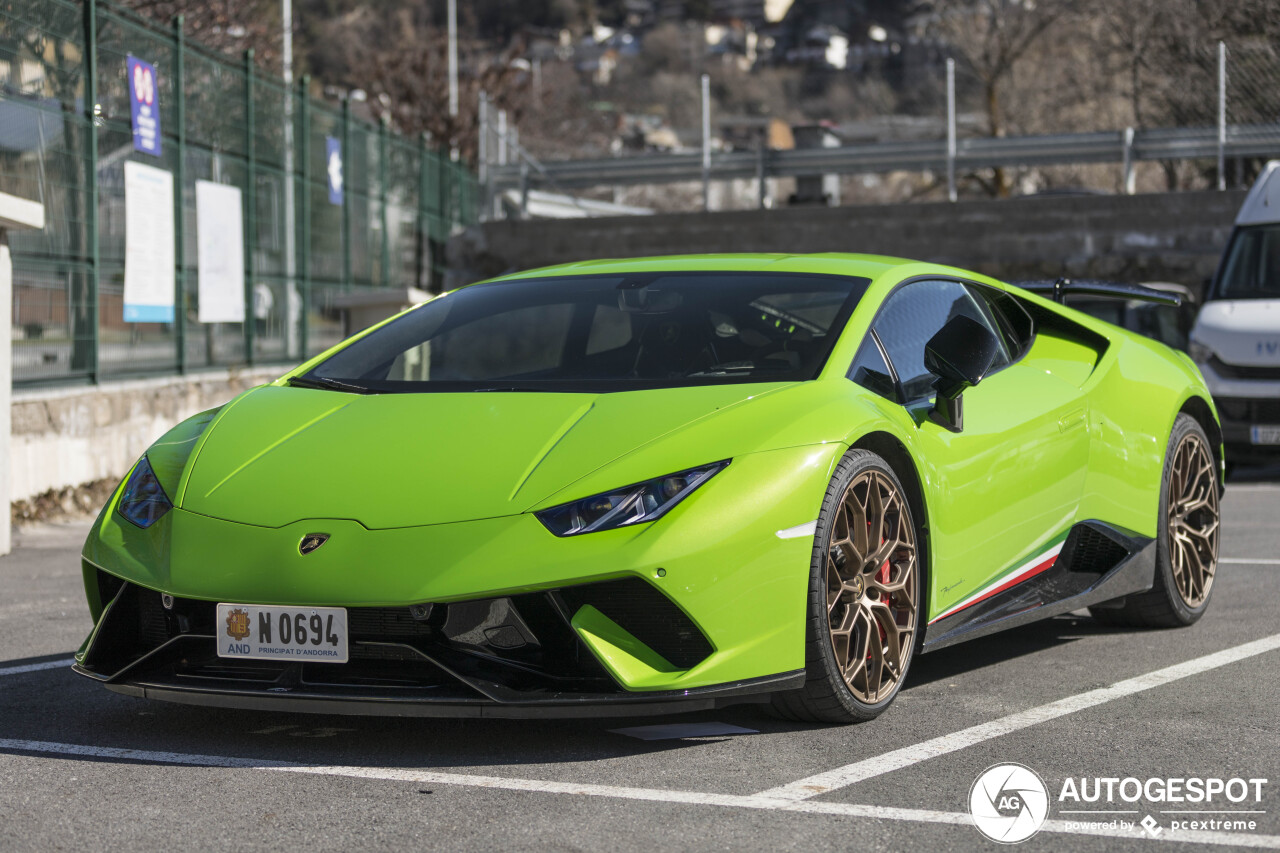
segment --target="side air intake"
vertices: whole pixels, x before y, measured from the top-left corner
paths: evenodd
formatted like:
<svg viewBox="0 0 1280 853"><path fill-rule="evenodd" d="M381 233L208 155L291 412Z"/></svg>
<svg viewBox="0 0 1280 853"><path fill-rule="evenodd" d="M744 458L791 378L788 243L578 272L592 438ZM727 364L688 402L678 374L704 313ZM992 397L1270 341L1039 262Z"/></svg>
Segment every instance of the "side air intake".
<svg viewBox="0 0 1280 853"><path fill-rule="evenodd" d="M691 668L709 656L714 649L707 639L687 615L658 589L639 577L561 588L560 593L572 614L585 605L591 605L673 665L682 669Z"/></svg>

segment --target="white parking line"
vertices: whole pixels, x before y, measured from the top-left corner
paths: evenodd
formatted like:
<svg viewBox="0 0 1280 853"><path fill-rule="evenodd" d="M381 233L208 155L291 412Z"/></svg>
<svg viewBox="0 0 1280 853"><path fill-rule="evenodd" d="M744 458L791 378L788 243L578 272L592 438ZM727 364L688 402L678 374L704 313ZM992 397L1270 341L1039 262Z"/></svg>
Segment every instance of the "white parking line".
<svg viewBox="0 0 1280 853"><path fill-rule="evenodd" d="M0 677L30 672L70 666L74 662L74 658L67 658L58 660L32 664L16 666L4 668L0 668Z"/></svg>
<svg viewBox="0 0 1280 853"><path fill-rule="evenodd" d="M1188 661L1020 712L992 721L837 768L759 793L754 796L792 801L801 801L977 744L1069 714L1141 692L1280 648L1280 633Z"/></svg>
<svg viewBox="0 0 1280 853"><path fill-rule="evenodd" d="M20 752L77 757L100 758L169 764L251 769L407 783L447 785L549 794L572 795L691 805L712 806L965 826L972 824L969 814L921 809L908 809L871 805L784 800L756 795L745 796L687 791L639 788L474 775L396 768L339 766L311 766L283 761L181 753L15 739L0 739L0 751ZM1280 836L1165 829L1154 841L1280 849ZM1064 821L1047 820L1042 831L1066 834L1150 840L1143 832L1071 825Z"/></svg>
<svg viewBox="0 0 1280 853"><path fill-rule="evenodd" d="M1268 558L1219 558L1219 563L1228 564L1261 565L1280 565L1280 559Z"/></svg>

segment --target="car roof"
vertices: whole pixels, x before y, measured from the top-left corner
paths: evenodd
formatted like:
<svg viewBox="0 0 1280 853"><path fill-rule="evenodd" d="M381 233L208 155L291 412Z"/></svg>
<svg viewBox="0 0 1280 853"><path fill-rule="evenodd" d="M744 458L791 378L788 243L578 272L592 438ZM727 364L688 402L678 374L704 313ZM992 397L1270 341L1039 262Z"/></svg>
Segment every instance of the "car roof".
<svg viewBox="0 0 1280 853"><path fill-rule="evenodd" d="M501 276L490 281L498 281L573 275L602 275L657 272L738 271L746 272L807 273L840 274L874 279L891 268L919 263L912 260L878 255L839 253L794 254L776 253L731 253L727 254L697 254L615 259L597 259L539 268Z"/></svg>
<svg viewBox="0 0 1280 853"><path fill-rule="evenodd" d="M1272 160L1266 164L1263 170L1251 188L1236 218L1236 225L1250 225L1275 223L1280 222L1280 161Z"/></svg>

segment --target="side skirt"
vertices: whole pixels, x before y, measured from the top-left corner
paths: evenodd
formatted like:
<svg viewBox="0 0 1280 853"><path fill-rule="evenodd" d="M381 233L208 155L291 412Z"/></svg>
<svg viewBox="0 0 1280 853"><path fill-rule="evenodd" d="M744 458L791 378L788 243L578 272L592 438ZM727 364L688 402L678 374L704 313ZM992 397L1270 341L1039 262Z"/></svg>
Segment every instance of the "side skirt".
<svg viewBox="0 0 1280 853"><path fill-rule="evenodd" d="M1063 546L1060 556L1047 570L1031 575L1025 580L949 615L936 619L926 626L922 651L927 652L1076 610L1149 590L1154 584L1156 564L1156 543L1153 539L1129 536L1101 522L1089 521L1075 525Z"/></svg>

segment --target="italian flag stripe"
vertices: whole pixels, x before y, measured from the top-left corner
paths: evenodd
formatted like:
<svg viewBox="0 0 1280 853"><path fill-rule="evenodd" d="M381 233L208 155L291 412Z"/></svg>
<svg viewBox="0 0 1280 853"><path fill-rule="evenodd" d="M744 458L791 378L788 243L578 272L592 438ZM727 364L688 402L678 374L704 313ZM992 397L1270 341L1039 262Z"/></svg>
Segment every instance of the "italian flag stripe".
<svg viewBox="0 0 1280 853"><path fill-rule="evenodd" d="M1046 549L1013 570L931 620L929 625L952 615L1046 571L1054 565L1065 543L1065 536Z"/></svg>

